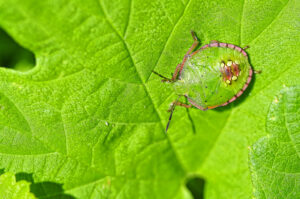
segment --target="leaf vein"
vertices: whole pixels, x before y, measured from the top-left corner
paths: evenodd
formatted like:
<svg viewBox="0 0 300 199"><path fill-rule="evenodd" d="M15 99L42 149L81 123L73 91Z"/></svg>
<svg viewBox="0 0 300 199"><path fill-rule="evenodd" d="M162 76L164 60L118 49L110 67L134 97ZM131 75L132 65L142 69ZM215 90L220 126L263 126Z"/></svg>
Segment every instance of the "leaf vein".
<svg viewBox="0 0 300 199"><path fill-rule="evenodd" d="M168 44L170 40L171 36L174 32L174 31L176 28L178 24L181 20L190 4L191 0L189 0L184 9L183 10L183 11L176 22L171 31L168 38L167 39L167 40L164 45L163 49L161 50L160 55L157 60L154 66L153 71L156 68L162 56L164 51L165 51L166 47ZM150 77L152 73L150 73L148 77L147 77L145 82L147 82Z"/></svg>
<svg viewBox="0 0 300 199"><path fill-rule="evenodd" d="M277 14L274 18L261 32L253 39L248 43L251 43L258 39L273 23L277 20L282 12L287 6L290 1L287 1L287 2Z"/></svg>
<svg viewBox="0 0 300 199"><path fill-rule="evenodd" d="M123 35L125 39L128 30L129 24L131 18L131 14L132 10L133 0L130 0L129 10L128 13L128 17L126 21L127 22L125 26L125 29Z"/></svg>
<svg viewBox="0 0 300 199"><path fill-rule="evenodd" d="M143 81L142 82L142 78L139 72L136 67L136 65L133 59L130 51L126 42L119 33L111 22L109 18L108 18L106 13L101 2L98 1L100 9L102 10L105 16L105 18L111 27L117 34L119 37L124 43L125 48L130 56L132 64L134 65L137 71L137 73L147 94L153 106L157 116L160 118L160 124L164 132L164 126L162 123L162 119L156 108L152 98L149 92L147 87ZM168 135L166 133L166 137L169 144L173 152L176 159L184 172L186 173L186 170L180 160L179 156L178 156Z"/></svg>
<svg viewBox="0 0 300 199"><path fill-rule="evenodd" d="M242 26L243 28L242 23L243 25L244 12L246 1L247 0L244 0L243 3L241 12L241 16L240 19L241 17L240 24L240 43L239 41L241 47L242 43Z"/></svg>
<svg viewBox="0 0 300 199"><path fill-rule="evenodd" d="M297 149L296 143L295 145L293 138L292 140L292 136L288 127L287 120L287 113L285 104L283 105L284 117L284 124L287 131L288 136L290 140L290 142L291 142L296 154L297 154L297 155L300 160L300 155Z"/></svg>

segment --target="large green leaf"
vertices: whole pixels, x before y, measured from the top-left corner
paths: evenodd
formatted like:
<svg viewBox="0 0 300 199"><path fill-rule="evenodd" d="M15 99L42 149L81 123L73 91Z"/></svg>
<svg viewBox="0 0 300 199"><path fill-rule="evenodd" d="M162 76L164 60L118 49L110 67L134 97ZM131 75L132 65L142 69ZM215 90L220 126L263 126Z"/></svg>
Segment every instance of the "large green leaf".
<svg viewBox="0 0 300 199"><path fill-rule="evenodd" d="M270 108L267 118L266 130L269 134L262 138L254 144L253 148L250 152L250 159L254 188L254 193L257 198L282 198L289 199L300 198L300 127L299 123L300 119L300 86L297 87L285 88L274 100Z"/></svg>
<svg viewBox="0 0 300 199"><path fill-rule="evenodd" d="M0 0L0 26L19 43L33 52L37 60L36 68L24 73L4 68L0 69L0 168L15 172L33 173L34 181L38 183L47 181L62 184L65 192L79 198L191 198L191 194L186 190L185 181L191 175L201 176L206 180L205 189L205 198L250 198L253 190L248 163L248 147L261 137L267 135L265 124L268 108L275 95L284 87L299 84L300 32L300 0L254 1L168 0L88 0L84 1L50 0L37 1L31 0ZM204 112L195 109L189 110L177 107L168 134L163 133L168 119L168 106L176 98L171 85L161 83L159 78L152 74L153 69L165 75L172 73L193 41L190 35L190 29L195 30L203 45L213 39L242 46L250 45L249 51L251 66L263 72L256 76L247 92L233 104L226 107ZM50 196L63 195L60 190Z"/></svg>
<svg viewBox="0 0 300 199"><path fill-rule="evenodd" d="M29 185L31 185L27 182L26 181L22 181L16 182L16 178L15 178L14 174L10 173L5 173L1 175L0 176L0 198L7 199L35 199L35 197L31 192L30 194Z"/></svg>

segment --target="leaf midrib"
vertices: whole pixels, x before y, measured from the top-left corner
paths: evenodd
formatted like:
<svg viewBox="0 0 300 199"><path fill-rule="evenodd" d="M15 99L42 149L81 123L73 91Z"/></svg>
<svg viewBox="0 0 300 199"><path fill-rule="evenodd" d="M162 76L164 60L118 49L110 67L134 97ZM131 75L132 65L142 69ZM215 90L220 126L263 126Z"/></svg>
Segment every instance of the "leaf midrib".
<svg viewBox="0 0 300 199"><path fill-rule="evenodd" d="M101 1L98 1L100 9L104 14L105 19L114 31L117 34L121 41L123 41L123 42L128 53L131 61L134 66L135 67L140 80L142 85L148 96L154 108L156 115L160 118L160 122L159 123L161 127L163 132L164 132L164 126L162 122L162 119L160 115L157 110L149 91L147 87L143 81L140 73L136 66L136 65L132 57L131 52L128 47L128 45L121 35L116 29L113 24L108 17L108 16L102 4L101 5ZM170 146L178 163L186 175L187 171L187 170L181 162L179 156L176 151L168 135L169 134L165 134L168 142ZM189 0L184 10L185 11L191 1L192 0ZM182 15L180 18L180 20L184 13L184 11ZM178 20L175 26L177 25L179 20ZM171 34L173 32L172 30Z"/></svg>

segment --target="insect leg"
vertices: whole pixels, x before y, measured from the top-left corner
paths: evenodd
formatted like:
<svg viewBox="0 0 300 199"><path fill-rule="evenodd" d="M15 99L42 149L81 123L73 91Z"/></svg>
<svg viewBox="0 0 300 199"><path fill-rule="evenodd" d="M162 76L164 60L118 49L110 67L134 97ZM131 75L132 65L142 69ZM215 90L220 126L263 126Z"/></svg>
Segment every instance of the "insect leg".
<svg viewBox="0 0 300 199"><path fill-rule="evenodd" d="M195 32L193 31L191 31L191 34L193 38L194 42L190 48L189 49L185 56L189 55L197 46L199 43L199 41L197 37L196 36Z"/></svg>
<svg viewBox="0 0 300 199"><path fill-rule="evenodd" d="M259 74L263 71L261 70L254 70L255 75L256 74Z"/></svg>
<svg viewBox="0 0 300 199"><path fill-rule="evenodd" d="M199 42L198 37L197 39L196 35L194 31L191 31L192 36L194 40L194 42L185 55L181 64L180 65L179 71L176 67L176 69L177 73L174 73L174 74L172 78L172 79L176 79L178 74L178 70L180 74L186 61L189 57L192 51L198 46Z"/></svg>
<svg viewBox="0 0 300 199"><path fill-rule="evenodd" d="M181 64L178 64L173 75L171 80L174 81L176 81L178 74L179 71L181 67Z"/></svg>
<svg viewBox="0 0 300 199"><path fill-rule="evenodd" d="M191 30L191 34L194 40L195 41L199 41L199 40L196 35L195 31Z"/></svg>
<svg viewBox="0 0 300 199"><path fill-rule="evenodd" d="M181 96L178 96L177 100L172 103L170 109L169 108L168 112L171 112L169 118L169 120L166 127L166 133L168 129L172 118L172 116L176 106L182 106L186 108L191 108L192 106L193 105L184 104L186 103L179 102L179 100Z"/></svg>
<svg viewBox="0 0 300 199"><path fill-rule="evenodd" d="M162 78L163 78L162 81L163 82L172 82L172 80L160 74L153 70L152 72Z"/></svg>
<svg viewBox="0 0 300 199"><path fill-rule="evenodd" d="M167 111L170 112L171 112L174 106L181 106L187 108L191 108L192 106L193 105L183 103L178 101L174 101L171 106L169 110Z"/></svg>
<svg viewBox="0 0 300 199"><path fill-rule="evenodd" d="M172 118L173 113L175 109L176 105L174 105L174 102L173 102L169 110L167 110L171 112L169 118L166 128L165 132L167 132L168 129ZM180 95L175 102L176 103L177 103L180 97Z"/></svg>

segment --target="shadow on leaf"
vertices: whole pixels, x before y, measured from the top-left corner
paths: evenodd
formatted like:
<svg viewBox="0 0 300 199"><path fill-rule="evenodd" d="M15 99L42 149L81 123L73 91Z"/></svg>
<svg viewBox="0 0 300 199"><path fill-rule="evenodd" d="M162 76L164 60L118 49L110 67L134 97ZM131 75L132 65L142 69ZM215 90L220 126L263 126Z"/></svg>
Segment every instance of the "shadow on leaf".
<svg viewBox="0 0 300 199"><path fill-rule="evenodd" d="M0 28L0 66L7 68L10 68L19 71L23 72L32 69L35 65L35 58L34 54L30 51L24 48L14 41L4 30Z"/></svg>
<svg viewBox="0 0 300 199"><path fill-rule="evenodd" d="M204 199L204 194L205 180L202 178L200 177L195 176L188 178L186 182L186 187L188 188L192 195L194 199Z"/></svg>
<svg viewBox="0 0 300 199"><path fill-rule="evenodd" d="M21 172L16 174L16 181L24 180L27 181L31 183L30 187L30 191L38 198L58 199L74 199L76 198L70 195L66 194L65 194L61 184L56 183L47 181L35 183L31 174Z"/></svg>

